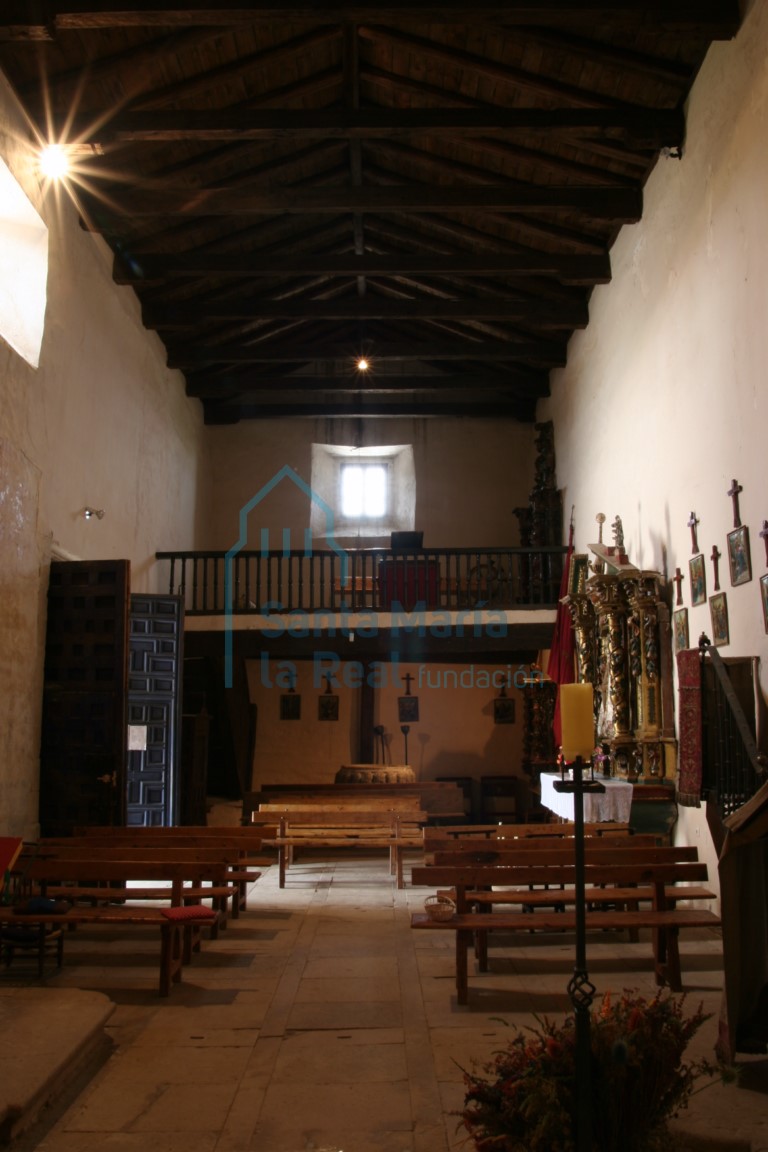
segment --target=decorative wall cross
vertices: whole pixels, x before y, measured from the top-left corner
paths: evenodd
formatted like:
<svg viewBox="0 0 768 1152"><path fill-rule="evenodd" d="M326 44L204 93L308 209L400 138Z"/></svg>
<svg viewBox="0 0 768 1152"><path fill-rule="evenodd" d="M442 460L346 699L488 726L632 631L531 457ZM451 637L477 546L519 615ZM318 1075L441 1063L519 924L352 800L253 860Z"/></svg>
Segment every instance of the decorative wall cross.
<svg viewBox="0 0 768 1152"><path fill-rule="evenodd" d="M691 530L692 554L696 554L699 552L699 548L697 538L697 527L699 520L696 516L695 511L691 511L687 524Z"/></svg>
<svg viewBox="0 0 768 1152"><path fill-rule="evenodd" d="M713 564L714 574L714 584L713 591L720 591L719 575L719 561L721 554L716 545L714 543L711 555L711 559Z"/></svg>
<svg viewBox="0 0 768 1152"><path fill-rule="evenodd" d="M676 605L681 605L683 602L682 598L681 585L684 578L685 578L678 566L675 571L675 575L672 579L676 586Z"/></svg>
<svg viewBox="0 0 768 1152"><path fill-rule="evenodd" d="M410 686L411 682L415 677L411 673L406 673L403 677L406 683L406 688L405 695L410 697L411 693Z"/></svg>
<svg viewBox="0 0 768 1152"><path fill-rule="evenodd" d="M733 524L734 528L740 527L741 523L739 507L739 494L743 491L743 487L739 484L736 479L732 479L732 488L726 493L732 498L733 504L733 513L734 517Z"/></svg>
<svg viewBox="0 0 768 1152"><path fill-rule="evenodd" d="M766 566L768 569L768 520L763 520L762 524L762 528L759 534L764 541L766 553Z"/></svg>

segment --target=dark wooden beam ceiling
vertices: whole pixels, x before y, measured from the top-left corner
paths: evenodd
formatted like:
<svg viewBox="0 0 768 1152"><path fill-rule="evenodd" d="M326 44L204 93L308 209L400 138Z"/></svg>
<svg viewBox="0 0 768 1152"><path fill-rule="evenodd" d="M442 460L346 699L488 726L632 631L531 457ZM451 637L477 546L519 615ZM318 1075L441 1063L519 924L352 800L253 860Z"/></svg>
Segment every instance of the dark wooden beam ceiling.
<svg viewBox="0 0 768 1152"><path fill-rule="evenodd" d="M610 282L610 249L623 226L641 219L644 185L657 162L675 163L685 149L685 102L712 40L733 36L740 25L737 0L614 0L582 6L567 0L446 1L426 8L405 0L328 5L322 0L254 6L236 1L217 7L200 0L128 6L123 0L6 0L0 7L0 67L23 102L38 139L63 139L76 162L70 186L85 228L101 234L113 253L113 280L137 293L146 327L155 329L209 424L251 419L480 417L533 422L537 400L549 394L549 370L564 365L569 337L588 323L591 291ZM360 351L372 358L374 370L363 378L352 367Z"/></svg>
<svg viewBox="0 0 768 1152"><path fill-rule="evenodd" d="M675 32L690 26L705 30L713 38L733 35L738 25L738 7L732 0L657 0L640 4L633 0L618 0L574 6L571 0L535 0L527 3L504 0L486 0L474 8L464 0L443 0L439 6L414 6L410 0L391 0L387 5L374 0L359 0L354 4L327 4L322 0L254 6L233 0L220 7L193 0L130 9L120 0L80 0L74 4L65 0L49 0L42 8L46 18L42 20L39 0L6 0L0 30L0 34L13 38L47 39L57 31L142 27L187 27L191 25L251 25L258 21L272 23L288 19L334 23L373 21L377 23L459 23L487 22L504 26L531 25L593 27L597 24L634 28L650 21Z"/></svg>

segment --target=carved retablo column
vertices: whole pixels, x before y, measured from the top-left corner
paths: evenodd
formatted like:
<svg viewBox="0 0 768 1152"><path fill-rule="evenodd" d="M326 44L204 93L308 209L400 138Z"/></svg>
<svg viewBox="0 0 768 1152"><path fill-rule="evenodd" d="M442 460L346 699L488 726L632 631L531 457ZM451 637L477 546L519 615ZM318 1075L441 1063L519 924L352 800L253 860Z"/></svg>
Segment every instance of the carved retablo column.
<svg viewBox="0 0 768 1152"><path fill-rule="evenodd" d="M618 577L598 573L587 582L587 591L596 613L600 640L599 666L601 699L598 720L598 740L623 743L631 741L626 625L628 607L622 583Z"/></svg>
<svg viewBox="0 0 768 1152"><path fill-rule="evenodd" d="M597 650L597 621L594 607L590 598L586 593L574 593L565 598L564 602L568 609L571 617L574 635L577 681L596 684L597 680L596 654Z"/></svg>

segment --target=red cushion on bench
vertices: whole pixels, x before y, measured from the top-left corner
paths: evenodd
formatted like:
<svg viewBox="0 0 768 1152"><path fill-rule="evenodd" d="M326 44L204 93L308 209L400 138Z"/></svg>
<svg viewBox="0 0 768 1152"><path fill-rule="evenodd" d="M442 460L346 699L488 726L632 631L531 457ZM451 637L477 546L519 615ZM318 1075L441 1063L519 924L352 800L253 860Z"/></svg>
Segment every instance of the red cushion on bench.
<svg viewBox="0 0 768 1152"><path fill-rule="evenodd" d="M182 921L191 920L214 920L217 916L217 912L205 906L199 905L186 905L160 909L163 915L170 920L178 920Z"/></svg>

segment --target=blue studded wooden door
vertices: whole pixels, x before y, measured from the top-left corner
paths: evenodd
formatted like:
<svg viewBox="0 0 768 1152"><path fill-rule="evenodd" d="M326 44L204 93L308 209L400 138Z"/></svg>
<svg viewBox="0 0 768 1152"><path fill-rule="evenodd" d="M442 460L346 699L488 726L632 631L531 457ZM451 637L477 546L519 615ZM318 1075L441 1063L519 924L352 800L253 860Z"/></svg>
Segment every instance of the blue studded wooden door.
<svg viewBox="0 0 768 1152"><path fill-rule="evenodd" d="M128 737L125 824L131 826L169 826L179 822L180 804L179 787L180 717L183 632L183 606L180 596L135 595L130 597L128 704Z"/></svg>

